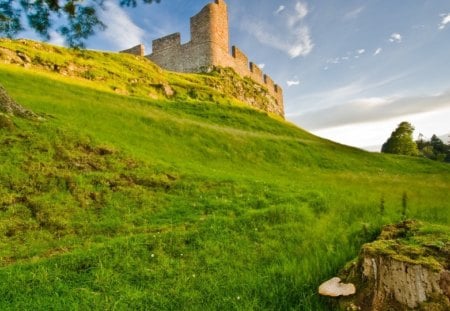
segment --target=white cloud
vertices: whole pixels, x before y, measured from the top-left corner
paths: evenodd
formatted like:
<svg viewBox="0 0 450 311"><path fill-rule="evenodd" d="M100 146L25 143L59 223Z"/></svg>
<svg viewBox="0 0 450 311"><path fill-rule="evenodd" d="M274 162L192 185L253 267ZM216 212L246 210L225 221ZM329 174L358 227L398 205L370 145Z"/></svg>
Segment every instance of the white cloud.
<svg viewBox="0 0 450 311"><path fill-rule="evenodd" d="M50 38L49 43L59 46L65 46L65 40L63 36L57 32L53 30L51 31L50 32Z"/></svg>
<svg viewBox="0 0 450 311"><path fill-rule="evenodd" d="M377 48L373 54L375 56L381 53L382 52L382 48Z"/></svg>
<svg viewBox="0 0 450 311"><path fill-rule="evenodd" d="M99 10L99 18L107 24L107 28L101 35L114 49L125 49L137 44L142 43L145 33L142 29L135 25L131 19L123 9L112 0L108 0L104 2L104 10Z"/></svg>
<svg viewBox="0 0 450 311"><path fill-rule="evenodd" d="M338 57L330 59L329 59L325 62L328 64L339 64L340 62L340 58Z"/></svg>
<svg viewBox="0 0 450 311"><path fill-rule="evenodd" d="M293 26L300 21L306 17L308 13L308 8L306 3L303 3L299 1L295 5L293 14L289 14L288 17L288 25L292 27Z"/></svg>
<svg viewBox="0 0 450 311"><path fill-rule="evenodd" d="M351 11L350 11L344 15L344 19L348 20L349 19L354 19L356 18L363 12L364 8L365 7L359 7L355 9Z"/></svg>
<svg viewBox="0 0 450 311"><path fill-rule="evenodd" d="M296 123L309 129L320 129L359 123L371 122L385 120L407 115L430 112L436 110L450 108L450 90L437 95L414 96L412 97L398 96L378 98L362 98L347 102L345 104L333 106L322 109L311 111L295 117Z"/></svg>
<svg viewBox="0 0 450 311"><path fill-rule="evenodd" d="M308 13L308 8L306 3L298 2L297 2L295 6L295 10L297 13L298 20L299 19L303 19Z"/></svg>
<svg viewBox="0 0 450 311"><path fill-rule="evenodd" d="M287 83L286 84L289 86L287 87L296 86L300 84L300 81L298 80L289 80L285 82Z"/></svg>
<svg viewBox="0 0 450 311"><path fill-rule="evenodd" d="M350 56L345 56L327 59L326 62L326 64L332 64L334 65L339 64L343 62L346 62L350 60L350 58L358 59L361 57L359 56L363 54L367 51L364 49L359 49L355 51L356 55L352 55L354 54L354 52L350 52L346 54Z"/></svg>
<svg viewBox="0 0 450 311"><path fill-rule="evenodd" d="M364 123L339 126L313 131L314 134L345 144L359 147L372 151L380 151L382 145L401 121L409 121L416 129L414 137L417 137L418 133L422 133L427 137L431 137L432 134L443 134L449 132L448 123L450 116L450 107L429 112L414 114L404 115L391 119Z"/></svg>
<svg viewBox="0 0 450 311"><path fill-rule="evenodd" d="M308 55L312 50L314 46L309 29L304 20L308 13L308 8L306 4L298 0L293 7L286 7L279 12L280 18L275 19L271 24L262 22L266 18L262 16L244 19L240 26L244 30L248 32L256 38L261 43L287 53L292 58ZM281 37L280 33L284 34Z"/></svg>
<svg viewBox="0 0 450 311"><path fill-rule="evenodd" d="M379 80L372 82L367 82L363 77L351 83L335 88L319 91L315 93L310 93L306 95L301 95L293 99L297 102L308 103L314 103L314 106L309 106L308 110L303 109L301 110L287 112L286 116L292 119L310 112L316 111L318 107L326 109L333 107L338 103L344 103L353 102L357 98L365 98L368 93L376 94L383 90L385 86L398 82L411 75L414 71L413 69L391 76L383 80Z"/></svg>
<svg viewBox="0 0 450 311"><path fill-rule="evenodd" d="M293 44L288 50L288 54L293 58L300 56L305 56L309 54L312 50L314 45L313 45L309 30L310 29L306 27L302 27L297 30L297 35L295 36L295 40Z"/></svg>
<svg viewBox="0 0 450 311"><path fill-rule="evenodd" d="M264 64L266 63L262 63L257 65L260 69L264 69L266 65Z"/></svg>
<svg viewBox="0 0 450 311"><path fill-rule="evenodd" d="M445 28L448 23L449 25L450 21L450 13L446 14L442 14L441 17L442 15L442 20L439 26L439 30L440 28L441 30Z"/></svg>
<svg viewBox="0 0 450 311"><path fill-rule="evenodd" d="M284 5L280 5L279 8L273 13L277 14L281 13L284 9L285 11L285 6Z"/></svg>
<svg viewBox="0 0 450 311"><path fill-rule="evenodd" d="M393 35L392 33L389 39L390 42L394 42L398 43L402 42L402 38L401 34L397 33L393 33Z"/></svg>

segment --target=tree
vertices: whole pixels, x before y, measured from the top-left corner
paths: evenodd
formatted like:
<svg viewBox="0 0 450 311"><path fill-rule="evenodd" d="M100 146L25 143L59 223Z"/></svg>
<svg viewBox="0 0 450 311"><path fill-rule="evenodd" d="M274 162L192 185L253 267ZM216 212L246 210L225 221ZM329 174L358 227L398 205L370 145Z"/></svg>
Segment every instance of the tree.
<svg viewBox="0 0 450 311"><path fill-rule="evenodd" d="M446 145L446 153L447 155L445 159L445 162L449 162L450 164L450 140L449 140ZM448 137L450 138L450 134Z"/></svg>
<svg viewBox="0 0 450 311"><path fill-rule="evenodd" d="M433 134L430 141L431 145L436 153L445 153L445 151L446 147L443 141L434 134Z"/></svg>
<svg viewBox="0 0 450 311"><path fill-rule="evenodd" d="M418 151L417 146L413 139L414 127L410 123L406 122L401 122L396 129L382 146L381 152L387 153L416 156L418 155Z"/></svg>
<svg viewBox="0 0 450 311"><path fill-rule="evenodd" d="M450 145L445 144L437 135L433 134L429 141L423 139L423 136L419 136L419 138L416 142L420 155L433 160L441 161L450 162Z"/></svg>
<svg viewBox="0 0 450 311"><path fill-rule="evenodd" d="M430 143L433 149L434 155L434 159L438 161L449 162L450 162L450 142L449 144L445 144L440 138L435 135L434 134L431 138Z"/></svg>
<svg viewBox="0 0 450 311"><path fill-rule="evenodd" d="M95 33L98 30L103 30L107 27L98 17L97 13L99 9L104 9L103 4L105 0L4 0L0 0L0 35L12 38L16 36L21 30L25 30L21 20L26 19L29 27L35 31L45 40L50 40L50 32L53 28L64 37L69 46L74 47L84 47L84 40ZM121 6L136 7L138 0L117 0ZM148 4L154 2L160 3L160 0L141 0L142 3ZM58 21L62 26L56 27L54 23Z"/></svg>

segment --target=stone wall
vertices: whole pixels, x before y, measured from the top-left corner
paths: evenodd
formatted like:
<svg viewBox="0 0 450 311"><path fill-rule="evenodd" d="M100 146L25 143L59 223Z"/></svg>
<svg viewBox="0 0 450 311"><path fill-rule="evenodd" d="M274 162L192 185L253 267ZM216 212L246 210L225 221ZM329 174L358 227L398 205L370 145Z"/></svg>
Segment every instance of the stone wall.
<svg viewBox="0 0 450 311"><path fill-rule="evenodd" d="M180 57L181 49L181 38L180 33L176 33L154 40L153 41L153 53L151 54L152 58L151 59L160 66L167 69L177 71L183 71L179 61Z"/></svg>
<svg viewBox="0 0 450 311"><path fill-rule="evenodd" d="M199 13L192 17L190 21L191 37L191 46L201 46L210 57L209 64L205 64L206 66L211 65L226 67L231 65L229 51L229 34L227 6L223 0L217 0L213 3L210 3L203 8Z"/></svg>
<svg viewBox="0 0 450 311"><path fill-rule="evenodd" d="M249 69L249 62L248 58L240 49L233 45L232 50L232 56L234 59L234 69L238 74L243 75L243 76L248 75Z"/></svg>
<svg viewBox="0 0 450 311"><path fill-rule="evenodd" d="M191 41L181 45L181 40L180 33L175 33L152 41L152 54L145 56L161 67L168 70L179 72L208 72L213 67L228 67L232 68L240 75L244 77L248 77L266 87L270 95L280 107L277 111L281 111L281 116L284 116L283 107L283 95L281 87L275 84L271 78L263 73L261 69L254 63L249 61L247 56L238 47L233 46L230 55L229 42L229 31L227 6L224 0L217 0L208 4L197 14L190 19ZM135 47L121 52L124 52L139 55L143 55L143 46L141 50Z"/></svg>
<svg viewBox="0 0 450 311"><path fill-rule="evenodd" d="M250 62L250 77L255 81L261 84L263 84L263 74L262 70L255 64L256 63Z"/></svg>
<svg viewBox="0 0 450 311"><path fill-rule="evenodd" d="M140 56L144 56L145 54L145 49L143 44L139 44L129 49L121 51L121 53L126 53Z"/></svg>
<svg viewBox="0 0 450 311"><path fill-rule="evenodd" d="M181 42L181 37L180 33L175 33L155 40L153 40L153 51L159 53L163 53L168 49L172 49L177 50L180 48Z"/></svg>

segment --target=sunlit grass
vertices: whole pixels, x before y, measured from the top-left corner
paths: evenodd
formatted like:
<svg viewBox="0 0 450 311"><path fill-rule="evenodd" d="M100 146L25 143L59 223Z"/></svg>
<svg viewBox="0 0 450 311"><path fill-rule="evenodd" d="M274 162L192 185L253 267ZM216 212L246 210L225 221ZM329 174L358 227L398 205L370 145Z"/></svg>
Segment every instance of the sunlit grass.
<svg viewBox="0 0 450 311"><path fill-rule="evenodd" d="M290 124L253 109L233 104L233 99L222 96L220 101L181 99L150 99L136 89L135 97L117 95L107 82L70 79L57 74L0 64L0 81L17 101L45 117L45 122L34 122L13 118L15 129L0 129L0 310L25 310L73 309L112 310L136 309L149 310L291 310L328 310L327 302L316 294L318 283L332 276L349 260L356 256L362 243L375 238L382 225L402 219L402 194L408 193L406 216L449 227L450 221L450 169L448 165L423 159L369 153L320 139ZM158 76L155 70L151 79L177 79L178 87L191 87L206 77L196 75ZM105 69L120 70L117 63L134 61L133 56L108 54L101 57ZM76 54L65 52L48 61L62 64ZM117 74L115 83L121 87L127 85ZM83 52L94 60L100 57L95 52ZM381 197L384 201L384 211L380 210Z"/></svg>

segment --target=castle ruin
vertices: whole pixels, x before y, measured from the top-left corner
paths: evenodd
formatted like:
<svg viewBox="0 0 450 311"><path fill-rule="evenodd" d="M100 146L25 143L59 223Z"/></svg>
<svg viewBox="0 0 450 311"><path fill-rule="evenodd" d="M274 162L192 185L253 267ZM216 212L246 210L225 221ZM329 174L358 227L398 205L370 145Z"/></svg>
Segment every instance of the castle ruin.
<svg viewBox="0 0 450 311"><path fill-rule="evenodd" d="M283 101L283 93L281 88L253 62L249 62L248 58L237 46L232 46L230 55L228 16L227 6L224 0L214 0L214 2L208 4L196 15L190 18L190 23L191 41L181 44L181 38L180 33L175 33L152 41L152 54L145 56L149 59L163 68L171 71L192 73L199 72L206 72L214 66L223 67L229 67L235 70L241 76L250 78L254 81L266 87L270 96L274 98L276 109L272 111L284 116ZM144 46L138 45L130 49L121 52L143 56L145 55Z"/></svg>

